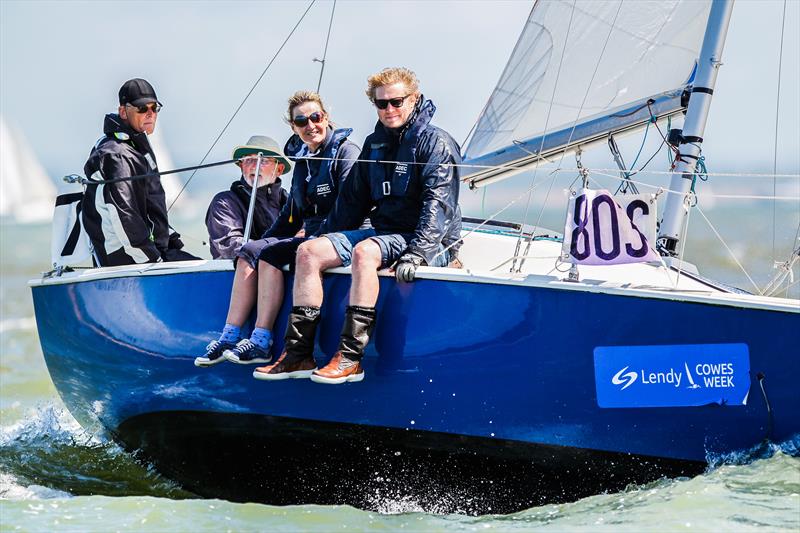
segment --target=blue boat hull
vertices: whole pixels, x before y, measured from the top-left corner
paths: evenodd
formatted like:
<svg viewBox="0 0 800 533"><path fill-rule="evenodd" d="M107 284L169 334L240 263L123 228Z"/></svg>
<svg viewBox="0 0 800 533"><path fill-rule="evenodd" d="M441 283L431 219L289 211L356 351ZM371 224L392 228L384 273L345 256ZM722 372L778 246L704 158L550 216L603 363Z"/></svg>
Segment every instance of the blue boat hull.
<svg viewBox="0 0 800 533"><path fill-rule="evenodd" d="M546 501L561 501L667 475L687 475L700 472L710 456L750 448L768 437L781 442L799 433L800 404L795 383L800 361L788 351L796 348L800 323L795 313L552 288L426 279L403 285L382 276L376 332L365 356L366 379L357 385L325 386L302 380L264 383L251 378L252 368L227 363L203 369L192 362L224 322L232 279L230 270L116 278L32 288L42 349L52 378L67 407L85 427L99 424L127 447L142 450L158 469L200 495L279 503L349 503L368 508L374 491L387 490L434 496L431 483L470 495L474 512L510 511ZM598 407L593 352L597 346L615 346L742 343L748 345L752 383L746 405L607 409ZM323 364L336 348L351 278L345 274L325 276L326 301L318 337L317 362ZM284 331L288 307L285 303L275 330ZM766 396L755 379L761 373Z"/></svg>

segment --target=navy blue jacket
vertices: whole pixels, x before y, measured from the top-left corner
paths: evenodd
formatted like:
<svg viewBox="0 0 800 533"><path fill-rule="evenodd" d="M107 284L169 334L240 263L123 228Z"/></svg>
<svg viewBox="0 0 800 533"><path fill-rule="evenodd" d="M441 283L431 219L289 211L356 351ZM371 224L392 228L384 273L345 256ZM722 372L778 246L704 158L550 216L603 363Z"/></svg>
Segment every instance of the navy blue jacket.
<svg viewBox="0 0 800 533"><path fill-rule="evenodd" d="M242 191L246 192L247 202L231 189L217 193L212 200L207 211L205 220L209 235L209 242L212 258L232 259L241 246L244 239L244 233L249 205L249 196L252 190L242 176L236 184L240 186ZM287 202L288 193L281 186L281 181L278 177L275 182L258 188L256 192L256 203L251 234L251 239L257 239L273 224L282 208ZM256 214L263 218L263 226L258 229Z"/></svg>
<svg viewBox="0 0 800 533"><path fill-rule="evenodd" d="M285 238L293 236L305 225L306 235L310 236L316 233L319 227L328 215L343 184L347 179L359 155L359 147L347 139L353 129L330 129L322 146L313 154L309 153L308 148L297 135L293 135L287 142L283 152L294 160L292 182L288 200L273 224L264 234L264 238L270 237Z"/></svg>
<svg viewBox="0 0 800 533"><path fill-rule="evenodd" d="M441 244L446 246L460 239L461 219L458 201L460 183L459 179L460 147L448 133L430 123L436 108L432 102L421 97L416 110L404 127L398 130L389 130L378 122L373 133L367 138L358 163L339 195L335 206L320 230L320 234L357 229L368 215L373 227L380 233L412 234L407 251L423 257L426 263L431 263Z"/></svg>

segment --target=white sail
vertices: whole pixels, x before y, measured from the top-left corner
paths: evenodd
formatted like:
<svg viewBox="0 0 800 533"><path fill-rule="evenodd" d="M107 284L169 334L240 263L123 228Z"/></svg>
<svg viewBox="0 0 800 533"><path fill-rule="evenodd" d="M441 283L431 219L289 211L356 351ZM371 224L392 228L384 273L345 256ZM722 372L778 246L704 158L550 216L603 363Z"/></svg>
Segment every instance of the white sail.
<svg viewBox="0 0 800 533"><path fill-rule="evenodd" d="M175 165L163 139L160 127L157 127L151 135L148 135L148 140L155 155L157 164L160 171L174 170ZM174 200L181 189L182 183L178 174L169 174L161 177L161 182L166 194L166 200L168 205Z"/></svg>
<svg viewBox="0 0 800 533"><path fill-rule="evenodd" d="M17 130L10 127L0 115L0 217L10 219L18 223L31 223L47 221L52 218L56 193L56 188L22 134Z"/></svg>
<svg viewBox="0 0 800 533"><path fill-rule="evenodd" d="M508 165L535 161L554 149L559 150L591 138L601 138L610 131L618 131L649 120L648 99L654 100L650 107L658 117L680 110L680 94L692 74L702 41L710 6L710 1L681 2L677 1L613 0L588 2L555 0L536 3L497 86L482 113L465 151L466 162L477 165ZM466 176L475 178L498 172L467 168Z"/></svg>

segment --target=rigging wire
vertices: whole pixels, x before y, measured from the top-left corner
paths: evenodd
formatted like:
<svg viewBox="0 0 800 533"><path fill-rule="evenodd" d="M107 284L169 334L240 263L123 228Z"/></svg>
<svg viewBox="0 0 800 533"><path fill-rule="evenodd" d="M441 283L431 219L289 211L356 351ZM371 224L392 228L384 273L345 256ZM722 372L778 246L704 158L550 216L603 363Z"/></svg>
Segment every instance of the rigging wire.
<svg viewBox="0 0 800 533"><path fill-rule="evenodd" d="M538 154L542 152L553 106L566 50L571 32L577 0L573 0L572 7L565 37L564 45L559 59L559 63L555 78L543 129L543 133ZM518 257L524 234L521 228L518 238L514 255ZM527 219L531 200L531 195L529 194L522 221L522 227ZM531 181L531 185L534 183L538 172L537 166L532 173ZM549 196L549 190L544 201L540 217ZM516 267L516 259L511 266L512 273ZM519 264L519 270L521 271L523 260ZM553 174L553 182L557 174ZM535 225L532 232L535 233ZM534 190L530 187L529 191ZM527 252L521 255L527 255ZM560 167L560 161L558 166Z"/></svg>
<svg viewBox="0 0 800 533"><path fill-rule="evenodd" d="M238 159L230 159L199 165L115 179L114 181L127 181L161 175L185 172L190 170L207 168L232 163ZM348 161L366 163L422 165L428 164L423 162L404 162L389 160L350 158L345 158L341 161ZM763 174L720 172L701 172L708 176L745 177L750 178L755 177L772 178L773 174ZM773 195L729 195L708 193L699 197L709 197L735 199L772 199ZM474 168L504 170L515 169L511 165L486 165L458 164L452 163L444 166L459 168ZM616 180L621 180L618 168L594 168L590 169L594 175L610 177ZM566 173L574 174L575 168L563 168L539 167L539 170L549 171L549 174ZM634 184L668 192L681 193L663 187L640 181L630 180ZM63 177L65 182L81 183L87 178L74 174ZM670 175L671 172L652 170L645 170L641 168L636 172L651 175ZM800 174L778 174L774 177L800 179ZM302 161L312 158L301 156L285 156L293 162ZM776 196L776 200L800 200L799 196ZM314 160L333 161L335 158L315 157ZM91 183L107 183L111 181L96 181L92 180Z"/></svg>
<svg viewBox="0 0 800 533"><path fill-rule="evenodd" d="M611 22L609 31L599 55L598 59L579 108L568 139L566 145L570 144L588 96L609 42L615 28L616 21L620 13L623 1L620 1L613 19ZM555 178L554 178L548 190L538 215L534 230L540 224ZM533 239L529 238L526 245L526 250L523 255L527 256ZM560 166L567 152L566 148L562 153L557 166ZM555 85L551 101L551 107L555 96ZM519 270L521 270L524 260L520 260ZM569 31L568 29L566 42L568 41ZM570 28L572 21L572 16L570 19ZM544 142L544 136L542 139L542 147ZM561 60L563 61L563 51ZM573 12L575 5L573 4ZM539 152L541 153L541 146Z"/></svg>
<svg viewBox="0 0 800 533"><path fill-rule="evenodd" d="M320 69L320 73L317 87L316 92L319 93L322 81L325 68L326 61L329 42L331 34L332 24L334 19L334 15L336 6L336 0L333 1L333 2L327 35L322 60L315 58L314 57L314 61L321 63Z"/></svg>
<svg viewBox="0 0 800 533"><path fill-rule="evenodd" d="M786 14L786 0L784 0L783 6L782 23L781 29L777 79L777 93L776 102L774 147L773 164L773 174L777 173L778 130L779 122L781 83L783 48ZM772 247L772 260L774 264L776 260L776 226L777 222L776 217L776 203L773 201L773 224ZM773 177L773 196L777 195L777 181Z"/></svg>
<svg viewBox="0 0 800 533"><path fill-rule="evenodd" d="M739 261L736 256L719 233L715 227L697 204L694 204L698 212L704 219L712 231L723 245L726 249L736 264L742 271L760 296L764 294Z"/></svg>
<svg viewBox="0 0 800 533"><path fill-rule="evenodd" d="M202 165L246 102L281 52L317 0L312 0L274 55L245 96L211 145L201 160L198 166ZM167 208L168 213L196 174L197 170L196 168L183 185L178 193Z"/></svg>

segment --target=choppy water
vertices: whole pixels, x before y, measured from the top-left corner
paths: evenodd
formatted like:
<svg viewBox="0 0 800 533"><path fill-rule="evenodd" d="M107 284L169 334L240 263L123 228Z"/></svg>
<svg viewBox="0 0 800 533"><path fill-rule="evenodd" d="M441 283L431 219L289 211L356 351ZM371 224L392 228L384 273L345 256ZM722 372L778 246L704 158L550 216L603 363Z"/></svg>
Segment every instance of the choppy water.
<svg viewBox="0 0 800 533"><path fill-rule="evenodd" d="M98 428L81 428L64 408L48 376L40 350L27 281L48 267L49 227L3 225L0 229L0 470L0 531L113 531L117 530L186 531L306 530L310 531L393 530L424 531L532 530L573 531L800 531L800 460L796 441L769 449L717 458L706 473L693 479L666 479L644 486L633 486L620 493L598 495L568 504L541 506L511 515L475 517L437 514L435 509L423 509L412 499L394 500L388 497L375 502L381 512L367 512L343 506L305 506L283 507L197 499L109 441ZM733 264L722 255L704 254L709 242L694 243L694 259L706 274L744 287ZM769 266L753 264L753 257L768 257L769 239L734 239L734 243L756 271L756 282L763 284L771 274ZM740 225L740 232L755 230Z"/></svg>

